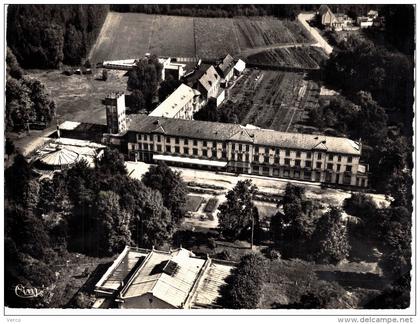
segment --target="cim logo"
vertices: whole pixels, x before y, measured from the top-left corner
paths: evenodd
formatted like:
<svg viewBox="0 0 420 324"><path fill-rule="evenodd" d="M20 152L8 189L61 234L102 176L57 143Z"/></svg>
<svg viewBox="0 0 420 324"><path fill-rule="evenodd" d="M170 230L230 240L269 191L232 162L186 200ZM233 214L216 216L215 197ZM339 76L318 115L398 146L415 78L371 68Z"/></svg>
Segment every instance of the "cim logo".
<svg viewBox="0 0 420 324"><path fill-rule="evenodd" d="M21 284L18 284L15 288L15 295L21 298L31 298L42 297L43 293L43 292L40 288L36 288L32 287L31 288L27 288Z"/></svg>

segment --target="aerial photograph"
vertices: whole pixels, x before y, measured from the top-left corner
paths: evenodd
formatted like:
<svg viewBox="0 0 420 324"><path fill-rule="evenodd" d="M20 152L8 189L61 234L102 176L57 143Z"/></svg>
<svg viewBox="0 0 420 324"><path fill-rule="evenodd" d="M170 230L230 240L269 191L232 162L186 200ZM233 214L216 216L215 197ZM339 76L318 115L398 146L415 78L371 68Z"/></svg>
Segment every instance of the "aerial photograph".
<svg viewBox="0 0 420 324"><path fill-rule="evenodd" d="M377 314L404 314L415 309L414 196L415 4L86 4L4 4L4 228L4 315L28 312L41 315L53 310L58 314L100 314L105 311L123 315L131 308L139 315L171 310L165 314L211 314L239 310L273 314L292 313ZM396 323L409 323L402 317Z"/></svg>

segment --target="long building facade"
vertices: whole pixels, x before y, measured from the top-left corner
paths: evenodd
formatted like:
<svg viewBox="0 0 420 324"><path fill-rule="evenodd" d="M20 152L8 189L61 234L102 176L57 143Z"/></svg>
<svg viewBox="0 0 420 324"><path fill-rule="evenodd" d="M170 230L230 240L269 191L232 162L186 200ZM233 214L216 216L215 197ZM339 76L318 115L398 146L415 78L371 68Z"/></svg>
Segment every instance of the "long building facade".
<svg viewBox="0 0 420 324"><path fill-rule="evenodd" d="M234 124L164 118L141 115L136 115L130 120L125 138L129 158L136 161L143 161L151 164L162 160L171 165L204 169L291 179L352 186L368 187L368 167L360 162L362 144L347 138L305 134L279 132L255 127L249 128Z"/></svg>

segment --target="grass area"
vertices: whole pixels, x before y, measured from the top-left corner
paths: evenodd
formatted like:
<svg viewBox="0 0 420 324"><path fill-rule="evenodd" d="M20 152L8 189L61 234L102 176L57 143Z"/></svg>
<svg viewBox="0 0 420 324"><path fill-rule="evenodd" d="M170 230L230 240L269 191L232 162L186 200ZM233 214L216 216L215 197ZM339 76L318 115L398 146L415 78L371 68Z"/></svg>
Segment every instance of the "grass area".
<svg viewBox="0 0 420 324"><path fill-rule="evenodd" d="M97 41L91 52L91 62L97 63L106 60L132 58L141 56L148 52L163 56L191 57L196 55L202 58L218 58L228 53L235 54L245 49L277 44L302 43L309 43L313 41L297 22L266 17L262 18L213 18L191 17L151 15L139 13L124 13L110 12L107 17Z"/></svg>
<svg viewBox="0 0 420 324"><path fill-rule="evenodd" d="M186 199L186 203L184 209L186 210L184 211L196 212L198 211L200 207L204 200L204 198L199 196L193 195L188 195Z"/></svg>
<svg viewBox="0 0 420 324"><path fill-rule="evenodd" d="M309 43L313 41L311 37L307 33L300 24L294 21L274 19L274 18L267 17L263 19L255 19L239 18L235 19L235 23L238 30L239 43L241 48L251 48L276 44L299 43Z"/></svg>
<svg viewBox="0 0 420 324"><path fill-rule="evenodd" d="M231 54L238 53L240 49L233 19L219 18L194 18L194 29L195 39L197 46L197 56L205 58L214 58L216 59L229 53Z"/></svg>
<svg viewBox="0 0 420 324"><path fill-rule="evenodd" d="M56 264L50 269L56 273L57 279L53 285L51 302L49 307L54 308L62 308L69 304L76 293L88 283L92 288L103 274L106 271L107 265L115 259L114 257L98 258L75 253L70 253L62 260L61 264Z"/></svg>
<svg viewBox="0 0 420 324"><path fill-rule="evenodd" d="M208 213L212 213L216 208L218 201L218 199L216 198L210 198L207 203L204 209L204 211Z"/></svg>
<svg viewBox="0 0 420 324"><path fill-rule="evenodd" d="M50 93L56 104L56 112L57 116L60 121L69 120L73 121L99 123L106 123L106 113L102 101L109 92L122 91L126 89L127 77L124 77L125 71L108 71L108 81L96 80L95 75L101 73L102 69L94 70L93 75L78 75L66 76L57 70L29 71L29 76L40 80L45 86Z"/></svg>
<svg viewBox="0 0 420 324"><path fill-rule="evenodd" d="M155 54L164 56L189 57L195 57L196 51L194 41L194 19L190 17L170 16L155 16L153 25L152 26L152 33L148 52Z"/></svg>

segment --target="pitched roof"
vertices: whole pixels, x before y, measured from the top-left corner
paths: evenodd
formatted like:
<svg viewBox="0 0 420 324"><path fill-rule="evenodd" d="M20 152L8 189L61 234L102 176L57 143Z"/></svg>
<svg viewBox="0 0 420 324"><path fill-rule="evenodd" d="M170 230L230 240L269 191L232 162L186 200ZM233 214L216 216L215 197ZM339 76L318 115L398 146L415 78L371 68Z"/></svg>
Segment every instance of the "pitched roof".
<svg viewBox="0 0 420 324"><path fill-rule="evenodd" d="M304 150L322 149L331 152L346 154L360 155L360 145L356 142L348 138L319 135L280 132L267 129L251 128L246 127L236 124L190 120L162 118L140 115L131 115L132 119L128 126L129 131L145 133L153 133L158 126L161 127L166 135L192 138L208 140L253 142L253 144L258 145Z"/></svg>
<svg viewBox="0 0 420 324"><path fill-rule="evenodd" d="M214 66L211 65L199 79L198 81L208 92L214 84L220 81L220 77Z"/></svg>
<svg viewBox="0 0 420 324"><path fill-rule="evenodd" d="M149 114L149 116L164 117L172 118L190 101L194 98L195 94L194 90L185 84L182 84L169 96L157 107Z"/></svg>
<svg viewBox="0 0 420 324"><path fill-rule="evenodd" d="M194 257L190 251L184 249L180 249L174 252L166 252L153 250L147 257L129 281L120 294L121 299L141 296L150 292L155 297L175 307L182 307L198 277L200 271L207 260Z"/></svg>
<svg viewBox="0 0 420 324"><path fill-rule="evenodd" d="M233 57L229 54L227 54L222 61L218 66L218 70L221 72L221 76L224 77L228 74L231 69L233 69L235 63Z"/></svg>
<svg viewBox="0 0 420 324"><path fill-rule="evenodd" d="M322 4L319 8L318 12L321 16L322 15L328 12L331 12L330 7L329 9L328 5Z"/></svg>
<svg viewBox="0 0 420 324"><path fill-rule="evenodd" d="M235 65L234 67L237 71L242 72L243 72L244 68L245 70L246 65L244 61L240 59L239 59Z"/></svg>

